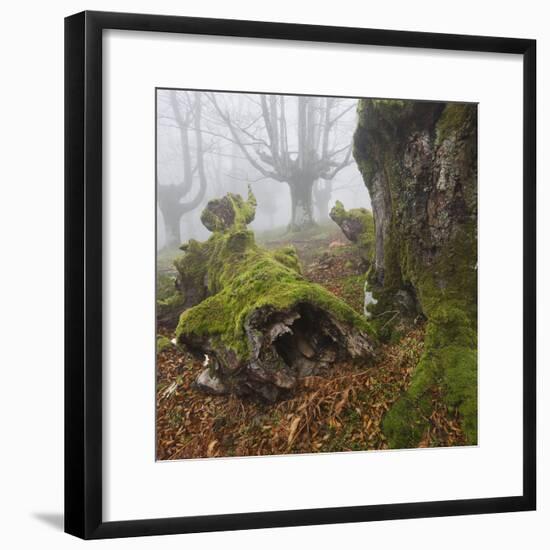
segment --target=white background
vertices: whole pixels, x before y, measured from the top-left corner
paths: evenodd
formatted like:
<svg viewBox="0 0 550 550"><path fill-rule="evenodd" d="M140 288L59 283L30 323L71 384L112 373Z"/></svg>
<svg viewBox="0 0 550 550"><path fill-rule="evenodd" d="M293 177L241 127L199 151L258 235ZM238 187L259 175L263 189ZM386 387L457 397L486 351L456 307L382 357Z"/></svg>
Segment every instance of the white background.
<svg viewBox="0 0 550 550"><path fill-rule="evenodd" d="M1 407L3 452L0 472L2 515L0 541L8 548L44 547L61 548L85 544L62 534L59 527L62 504L62 344L63 300L62 261L63 139L62 16L87 8L364 26L415 30L533 37L539 40L539 97L543 97L550 41L542 2L500 3L461 2L444 10L440 2L393 2L370 4L344 1L324 7L317 3L278 2L269 6L254 2L203 2L183 6L176 2L60 2L50 7L24 1L4 12L2 75L3 81L0 118L2 131L2 196L0 219L2 225L3 263L1 291L3 320ZM97 543L107 547L155 547L247 548L309 545L328 549L338 545L382 545L386 548L454 548L491 546L544 548L548 546L550 510L548 477L542 467L539 471L539 512L531 513L285 529L267 531L212 534ZM539 461L544 464L550 407L550 391L544 369L549 351L545 336L550 328L544 314L539 315ZM548 161L542 157L549 125L548 112L539 101L539 212L547 211L549 196L542 184L548 173ZM549 247L544 248L550 225L539 216L539 281L549 276ZM539 285L539 312L550 306L548 286ZM506 294L519 290L507 288L506 269L503 265L502 288L504 314L506 310ZM511 216L510 231L518 231ZM503 344L511 336L503 334Z"/></svg>
<svg viewBox="0 0 550 550"><path fill-rule="evenodd" d="M441 52L300 43L108 31L104 36L104 279L104 521L172 516L214 514L518 495L522 493L522 293L507 293L507 315L501 315L502 290L493 282L501 277L504 264L508 284L513 288L522 288L522 262L508 262L510 249L522 254L521 230L508 235L503 248L502 235L508 231L511 212L521 221L522 203L516 192L522 177L522 61L520 56ZM479 447L462 448L230 459L154 462L154 256L155 252L154 159L154 86L277 91L343 95L479 101L479 390ZM506 112L507 140L502 140L502 112ZM136 498L136 479L147 498ZM502 334L517 334L503 347Z"/></svg>

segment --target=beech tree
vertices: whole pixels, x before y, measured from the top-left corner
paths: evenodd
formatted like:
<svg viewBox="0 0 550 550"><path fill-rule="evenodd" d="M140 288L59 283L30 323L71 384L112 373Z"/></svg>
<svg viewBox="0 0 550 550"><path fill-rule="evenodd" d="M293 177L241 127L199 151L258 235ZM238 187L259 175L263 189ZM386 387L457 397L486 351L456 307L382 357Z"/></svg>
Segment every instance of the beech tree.
<svg viewBox="0 0 550 550"><path fill-rule="evenodd" d="M351 145L348 138L343 144L337 128L339 120L356 106L356 101L336 98L323 97L268 95L245 95L252 107L247 111L231 109L231 102L219 94L207 93L208 98L228 132L225 137L239 148L244 157L262 177L286 183L290 189L291 203L291 213L289 229L295 231L304 229L314 224L313 203L313 191L316 180L331 181L339 171L354 162L351 156Z"/></svg>
<svg viewBox="0 0 550 550"><path fill-rule="evenodd" d="M172 247L181 245L180 226L182 216L198 207L202 202L205 196L207 187L204 158L205 149L203 145L202 124L202 113L203 107L200 93L176 91L170 91L167 95L168 103L164 107L166 112L158 117L160 119L170 121L163 126L170 126L178 130L183 175L177 183L158 185L158 203L163 216L166 229L166 247ZM197 180L198 188L193 197L186 201L184 199L190 195Z"/></svg>
<svg viewBox="0 0 550 550"><path fill-rule="evenodd" d="M316 208L319 220L321 221L329 219L329 203L332 195L333 187L333 180L318 180L315 184L313 190L314 203Z"/></svg>

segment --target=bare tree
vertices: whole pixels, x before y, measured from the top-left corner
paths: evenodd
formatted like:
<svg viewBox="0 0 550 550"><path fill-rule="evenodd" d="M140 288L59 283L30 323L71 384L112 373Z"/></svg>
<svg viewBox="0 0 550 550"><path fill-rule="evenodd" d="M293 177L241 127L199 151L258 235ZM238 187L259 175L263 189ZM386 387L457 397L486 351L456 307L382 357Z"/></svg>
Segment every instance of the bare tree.
<svg viewBox="0 0 550 550"><path fill-rule="evenodd" d="M207 180L205 175L203 138L201 129L202 125L202 102L200 93L170 91L168 97L171 114L162 115L158 118L172 121L168 125L177 129L179 134L180 152L183 172L183 176L177 183L158 185L158 201L164 220L166 228L166 247L177 246L181 243L180 226L182 216L198 207L205 197L207 186ZM187 201L183 202L184 198L190 195L196 179L200 185L194 197Z"/></svg>
<svg viewBox="0 0 550 550"><path fill-rule="evenodd" d="M248 113L232 112L227 101L221 102L219 94L210 93L206 94L229 133L226 138L236 144L245 159L259 172L260 176L289 184L291 199L291 217L289 226L290 230L301 230L314 224L313 205L313 190L315 182L320 179L330 182L340 170L352 163L350 142L339 143L340 136L336 129L338 121L355 107L355 101L323 97L268 95L246 96L253 107ZM291 113L293 107L296 111Z"/></svg>
<svg viewBox="0 0 550 550"><path fill-rule="evenodd" d="M332 195L333 187L333 180L325 180L319 179L315 184L313 190L314 203L317 211L318 219L322 221L329 219L329 203Z"/></svg>

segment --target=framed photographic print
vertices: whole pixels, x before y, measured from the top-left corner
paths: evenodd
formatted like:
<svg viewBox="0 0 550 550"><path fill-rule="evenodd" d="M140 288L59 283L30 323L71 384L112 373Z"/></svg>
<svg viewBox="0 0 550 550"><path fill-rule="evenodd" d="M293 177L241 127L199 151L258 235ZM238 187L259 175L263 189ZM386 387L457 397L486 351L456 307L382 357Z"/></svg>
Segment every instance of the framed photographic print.
<svg viewBox="0 0 550 550"><path fill-rule="evenodd" d="M534 40L85 11L65 19L66 195L65 531L85 539L533 510L536 504L535 421L535 85L536 45Z"/></svg>

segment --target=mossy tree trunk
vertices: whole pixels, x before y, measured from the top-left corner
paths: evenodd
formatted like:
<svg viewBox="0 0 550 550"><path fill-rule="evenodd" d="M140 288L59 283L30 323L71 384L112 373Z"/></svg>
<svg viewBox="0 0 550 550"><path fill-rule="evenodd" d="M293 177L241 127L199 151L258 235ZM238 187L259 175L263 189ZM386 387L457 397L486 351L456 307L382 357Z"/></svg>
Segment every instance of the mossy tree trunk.
<svg viewBox="0 0 550 550"><path fill-rule="evenodd" d="M477 105L469 104L391 100L360 100L358 108L358 126L354 139L354 155L372 199L376 238L374 269L369 274L369 286L378 300L376 313L382 318L385 311L399 309L401 301L415 301L428 321L425 354L415 372L410 389L390 410L384 422L385 432L392 447L416 446L427 428L427 419L431 413L431 397L435 389L441 390L448 408L460 413L467 443L477 442Z"/></svg>

